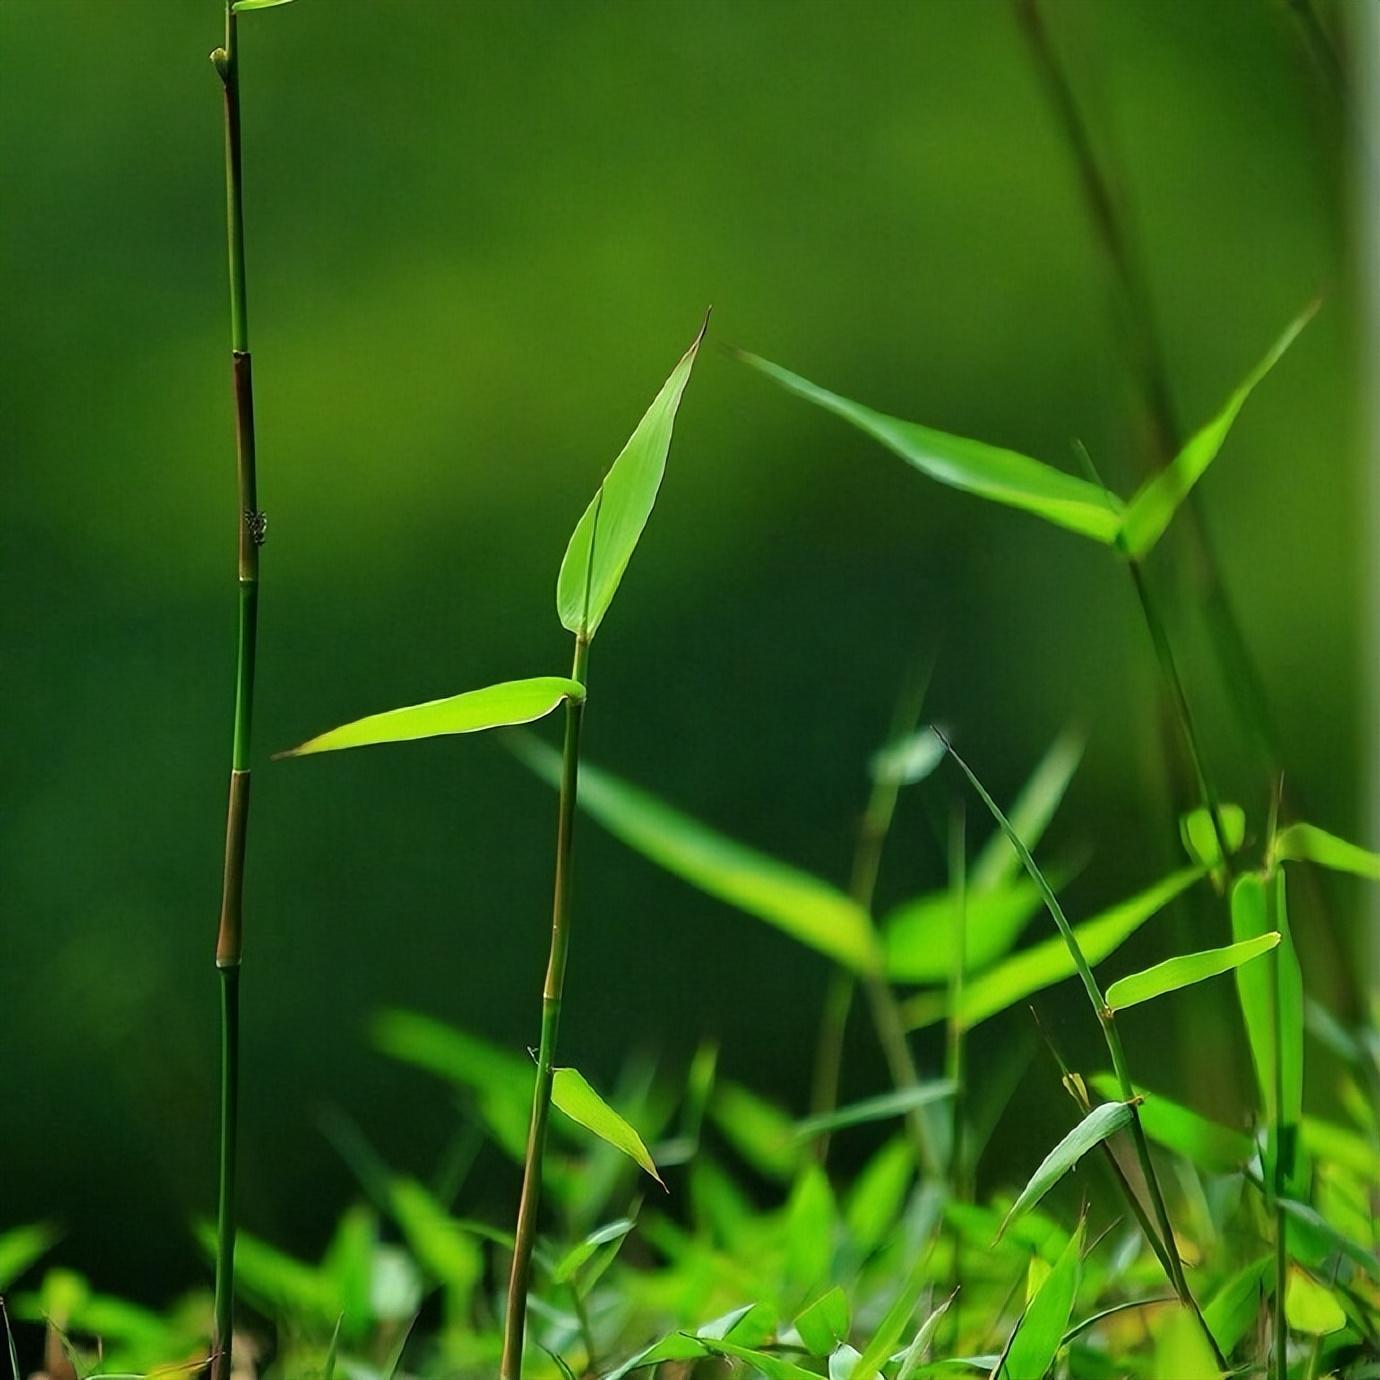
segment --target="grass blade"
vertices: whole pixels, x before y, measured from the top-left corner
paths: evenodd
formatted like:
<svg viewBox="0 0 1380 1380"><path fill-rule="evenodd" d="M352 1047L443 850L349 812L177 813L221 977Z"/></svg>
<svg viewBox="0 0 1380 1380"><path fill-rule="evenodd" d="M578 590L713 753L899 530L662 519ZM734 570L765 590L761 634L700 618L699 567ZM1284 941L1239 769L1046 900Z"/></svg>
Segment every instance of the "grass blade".
<svg viewBox="0 0 1380 1380"><path fill-rule="evenodd" d="M665 1189L665 1185L650 1154L636 1130L600 1096L575 1068L554 1069L551 1097L553 1104L566 1115L629 1157Z"/></svg>
<svg viewBox="0 0 1380 1380"><path fill-rule="evenodd" d="M1115 1011L1148 1001L1229 971L1235 970L1275 948L1280 942L1280 934L1270 931L1247 940L1218 948L1177 956L1116 981L1106 990L1108 1007Z"/></svg>
<svg viewBox="0 0 1380 1380"><path fill-rule="evenodd" d="M931 478L945 485L1038 515L1048 521L1108 545L1115 541L1121 526L1121 504L1100 487L1020 453L946 433L880 413L828 391L795 374L753 354L738 352L741 359L788 391L848 421Z"/></svg>
<svg viewBox="0 0 1380 1380"><path fill-rule="evenodd" d="M335 750L454 734L463 734L531 722L548 715L567 699L582 701L585 689L576 681L561 677L539 677L501 683L441 699L374 714L329 731L275 757L288 758Z"/></svg>
<svg viewBox="0 0 1380 1380"><path fill-rule="evenodd" d="M557 610L562 625L586 643L594 636L611 602L656 501L669 450L676 414L709 321L707 315L704 324L612 465L575 528L562 561L557 582Z"/></svg>
<svg viewBox="0 0 1380 1380"><path fill-rule="evenodd" d="M1129 1125L1132 1119L1132 1107L1120 1101L1104 1103L1096 1107L1060 1141L1036 1170L1008 1213L998 1233L998 1238L1025 1212L1035 1205L1064 1175L1074 1168L1084 1155L1119 1130Z"/></svg>
<svg viewBox="0 0 1380 1380"><path fill-rule="evenodd" d="M1258 364L1230 396L1220 411L1186 442L1172 461L1142 485L1125 509L1121 544L1129 555L1137 559L1146 555L1160 538L1185 498L1218 454L1236 418L1256 385L1269 373L1313 315L1319 304L1314 302L1289 325Z"/></svg>
<svg viewBox="0 0 1380 1380"><path fill-rule="evenodd" d="M1318 827L1304 823L1297 823L1284 828L1275 838L1273 852L1277 859L1309 861L1334 870L1347 872L1373 880L1380 880L1380 854L1351 843Z"/></svg>
<svg viewBox="0 0 1380 1380"><path fill-rule="evenodd" d="M927 1268L929 1256L928 1251L922 1250L917 1257L905 1284L882 1318L852 1371L850 1380L873 1380L879 1373L884 1362L891 1356L916 1309L923 1293L930 1283Z"/></svg>
<svg viewBox="0 0 1380 1380"><path fill-rule="evenodd" d="M858 973L867 975L880 969L879 947L869 915L844 893L812 875L737 842L609 772L582 763L578 804L626 845L693 886L768 923ZM560 759L549 746L526 736L513 738L516 754L542 778L555 783Z"/></svg>

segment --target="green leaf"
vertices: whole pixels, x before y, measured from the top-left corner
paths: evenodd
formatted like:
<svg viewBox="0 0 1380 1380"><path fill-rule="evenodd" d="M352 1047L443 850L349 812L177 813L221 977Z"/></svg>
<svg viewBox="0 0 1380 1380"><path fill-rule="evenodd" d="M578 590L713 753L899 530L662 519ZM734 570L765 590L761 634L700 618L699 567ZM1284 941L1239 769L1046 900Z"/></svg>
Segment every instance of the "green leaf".
<svg viewBox="0 0 1380 1380"><path fill-rule="evenodd" d="M642 1139L630 1124L607 1104L575 1068L556 1068L553 1075L552 1102L563 1113L629 1157L665 1189L665 1185Z"/></svg>
<svg viewBox="0 0 1380 1380"><path fill-rule="evenodd" d="M899 741L889 744L875 753L868 765L873 781L901 786L917 784L927 778L944 758L945 752L942 744L927 726L908 734Z"/></svg>
<svg viewBox="0 0 1380 1380"><path fill-rule="evenodd" d="M1238 388L1230 396L1220 411L1187 441L1174 460L1143 484L1125 509L1121 545L1131 557L1141 558L1149 552L1163 534L1183 500L1218 454L1236 418L1254 388L1275 365L1318 308L1315 302L1291 323Z"/></svg>
<svg viewBox="0 0 1380 1380"><path fill-rule="evenodd" d="M310 1320L325 1329L333 1326L343 1311L341 1294L337 1283L329 1274L284 1253L260 1239L241 1230L237 1234L235 1248L236 1283L249 1298L271 1316L286 1316ZM215 1255L215 1230L208 1224L199 1224L197 1235L208 1255Z"/></svg>
<svg viewBox="0 0 1380 1380"><path fill-rule="evenodd" d="M1061 802L1082 758L1085 743L1081 734L1067 730L1058 736L1036 767L1008 813L1009 823L1028 848L1034 850ZM992 835L974 861L968 875L968 888L974 895L995 890L1022 872L1022 862L1003 830L998 829Z"/></svg>
<svg viewBox="0 0 1380 1380"><path fill-rule="evenodd" d="M810 874L742 845L665 803L649 793L585 762L581 766L578 804L620 840L666 870L712 896L774 926L856 972L867 975L880 969L880 949L870 918L864 910L842 892ZM559 781L560 754L536 739L523 736L512 742L519 757L552 785Z"/></svg>
<svg viewBox="0 0 1380 1380"><path fill-rule="evenodd" d="M1147 1137L1182 1155L1194 1164L1210 1173L1232 1173L1252 1160L1255 1152L1254 1143L1248 1135L1225 1127L1176 1102L1135 1085L1134 1093L1144 1099L1140 1109L1140 1119ZM1120 1095L1120 1085L1114 1074L1102 1071L1086 1080L1093 1089L1106 1098L1117 1099Z"/></svg>
<svg viewBox="0 0 1380 1380"><path fill-rule="evenodd" d="M436 1019L402 1009L386 1009L376 1014L369 1029L373 1045L385 1054L467 1088L493 1093L518 1103L526 1110L531 1101L534 1071L530 1061Z"/></svg>
<svg viewBox="0 0 1380 1380"><path fill-rule="evenodd" d="M1223 1353L1229 1355L1254 1324L1259 1312L1263 1296L1263 1284L1274 1268L1274 1256L1267 1255L1259 1258L1233 1275L1224 1283L1204 1309L1204 1319Z"/></svg>
<svg viewBox="0 0 1380 1380"><path fill-rule="evenodd" d="M915 1109L952 1096L955 1090L952 1082L936 1080L882 1094L821 1114L803 1119L796 1124L794 1134L799 1139L811 1138L824 1133L860 1124L902 1116Z"/></svg>
<svg viewBox="0 0 1380 1380"><path fill-rule="evenodd" d="M739 352L744 361L796 395L850 422L925 474L943 484L1036 514L1055 524L1110 545L1121 529L1121 503L1096 485L1017 452L952 435L877 412L828 391L756 355Z"/></svg>
<svg viewBox="0 0 1380 1380"><path fill-rule="evenodd" d="M1184 848L1191 859L1207 867L1216 867L1220 861L1220 852L1211 814L1206 807L1198 807L1180 817L1180 833ZM1245 828L1245 812L1239 805L1224 803L1218 807L1218 816L1228 848L1233 853L1237 852L1244 842Z"/></svg>
<svg viewBox="0 0 1380 1380"><path fill-rule="evenodd" d="M785 1215L786 1254L784 1272L787 1288L797 1296L815 1288L825 1279L833 1251L833 1241L837 1214L835 1199L828 1178L819 1164L810 1160L799 1172L786 1206Z"/></svg>
<svg viewBox="0 0 1380 1380"><path fill-rule="evenodd" d="M582 639L592 639L608 609L654 505L663 475L677 411L709 321L705 322L609 470L573 532L560 567L557 584L557 610L562 625Z"/></svg>
<svg viewBox="0 0 1380 1380"><path fill-rule="evenodd" d="M457 1304L457 1315L463 1312L464 1305L483 1274L483 1255L478 1244L422 1184L411 1178L396 1176L389 1184L388 1209L417 1263L445 1287Z"/></svg>
<svg viewBox="0 0 1380 1380"><path fill-rule="evenodd" d="M1077 969L1063 936L1054 936L1014 955L971 980L964 986L959 1013L960 1022L969 1029L1039 990L1073 975ZM1072 927L1088 964L1097 964L1116 950L1128 937L1203 874L1197 868L1178 871L1094 917Z"/></svg>
<svg viewBox="0 0 1380 1380"><path fill-rule="evenodd" d="M1174 1308L1156 1330L1156 1344L1152 1374L1177 1380L1219 1380L1221 1374L1206 1338L1193 1315L1186 1308Z"/></svg>
<svg viewBox="0 0 1380 1380"><path fill-rule="evenodd" d="M957 1293L957 1289L933 1311L917 1331L916 1335L903 1353L894 1380L908 1380L920 1364L926 1349L931 1343L939 1323L947 1312Z"/></svg>
<svg viewBox="0 0 1380 1380"><path fill-rule="evenodd" d="M815 1301L796 1318L794 1326L807 1350L814 1356L827 1356L847 1337L850 1320L850 1311L847 1295L837 1285Z"/></svg>
<svg viewBox="0 0 1380 1380"><path fill-rule="evenodd" d="M1054 1362L1069 1322L1081 1278L1083 1226L1081 1221L1021 1319L1007 1351L1006 1361L1001 1373L1008 1380L1042 1380Z"/></svg>
<svg viewBox="0 0 1380 1380"><path fill-rule="evenodd" d="M1042 1199L1045 1194L1091 1150L1116 1132L1130 1124L1133 1115L1131 1106L1124 1102L1108 1102L1096 1107L1049 1153L1033 1175L1007 1214L998 1233L999 1238L1016 1219Z"/></svg>
<svg viewBox="0 0 1380 1380"><path fill-rule="evenodd" d="M770 1353L761 1351L726 1340L699 1338L698 1344L702 1352L730 1357L747 1362L768 1380L820 1380L816 1374Z"/></svg>
<svg viewBox="0 0 1380 1380"><path fill-rule="evenodd" d="M582 700L585 689L577 682L563 677L540 677L503 683L441 699L371 715L332 730L275 756L275 760L355 747L472 732L531 722L547 715L567 699Z"/></svg>
<svg viewBox="0 0 1380 1380"><path fill-rule="evenodd" d="M1334 870L1352 873L1373 880L1380 880L1380 854L1348 842L1318 827L1304 823L1295 823L1277 833L1274 843L1274 856L1280 859L1309 861Z"/></svg>
<svg viewBox="0 0 1380 1380"><path fill-rule="evenodd" d="M748 1164L767 1177L783 1180L792 1177L804 1158L803 1146L796 1140L794 1123L779 1107L738 1084L725 1080L716 1089L709 1108L711 1119Z"/></svg>
<svg viewBox="0 0 1380 1380"><path fill-rule="evenodd" d="M1285 1295L1285 1308L1288 1324L1294 1330L1317 1336L1326 1335L1346 1327L1347 1317L1332 1291L1295 1266L1290 1268Z"/></svg>
<svg viewBox="0 0 1380 1380"><path fill-rule="evenodd" d="M914 1147L907 1136L896 1136L881 1147L856 1177L844 1209L844 1215L850 1241L861 1254L866 1255L879 1246L896 1226L916 1168Z"/></svg>
<svg viewBox="0 0 1380 1380"><path fill-rule="evenodd" d="M880 1371L883 1364L892 1354L916 1310L922 1295L931 1283L928 1268L928 1252L923 1250L917 1254L904 1285L883 1316L851 1374L850 1380L873 1380Z"/></svg>
<svg viewBox="0 0 1380 1380"><path fill-rule="evenodd" d="M1380 1263L1375 1254L1334 1227L1311 1206L1288 1197L1278 1197L1275 1202L1284 1213L1322 1244L1325 1250L1340 1253L1360 1267L1375 1283L1380 1283Z"/></svg>
<svg viewBox="0 0 1380 1380"><path fill-rule="evenodd" d="M607 1224L589 1233L579 1242L568 1250L556 1265L552 1275L553 1283L560 1284L567 1282L576 1275L601 1246L624 1239L636 1226L634 1218L626 1217Z"/></svg>
<svg viewBox="0 0 1380 1380"><path fill-rule="evenodd" d="M55 1243L58 1234L52 1225L40 1222L11 1228L0 1234L0 1291L4 1290L17 1279Z"/></svg>
<svg viewBox="0 0 1380 1380"><path fill-rule="evenodd" d="M899 906L885 919L882 929L887 974L898 982L939 982L948 978L956 952L956 920L960 902L952 890L923 895ZM965 926L965 966L971 974L989 965L1008 952L1040 906L1040 893L1033 883L1025 879L1003 883L986 893L966 892L963 903Z"/></svg>
<svg viewBox="0 0 1380 1380"><path fill-rule="evenodd" d="M1275 948L1280 943L1280 934L1271 931L1247 940L1218 948L1177 956L1113 982L1105 994L1108 1005L1114 1012L1139 1004L1240 967Z"/></svg>
<svg viewBox="0 0 1380 1380"><path fill-rule="evenodd" d="M278 7L292 2L292 0L235 0L230 9L236 14Z"/></svg>

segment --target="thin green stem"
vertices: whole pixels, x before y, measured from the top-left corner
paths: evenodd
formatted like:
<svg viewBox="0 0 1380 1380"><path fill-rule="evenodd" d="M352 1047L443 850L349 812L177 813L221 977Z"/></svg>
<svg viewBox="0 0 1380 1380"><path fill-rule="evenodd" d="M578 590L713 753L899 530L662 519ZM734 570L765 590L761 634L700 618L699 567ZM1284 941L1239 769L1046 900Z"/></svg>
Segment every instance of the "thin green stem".
<svg viewBox="0 0 1380 1380"><path fill-rule="evenodd" d="M1271 1013L1274 1049L1272 1082L1273 1086L1274 1115L1271 1130L1273 1150L1269 1199L1273 1212L1275 1232L1275 1288L1273 1301L1274 1349L1273 1367L1275 1380L1287 1380L1287 1320L1285 1307L1288 1263L1286 1219L1280 1200L1285 1196L1286 1176L1286 1150L1284 1126L1284 1087L1279 955L1277 949L1268 956L1271 967ZM1271 885L1267 887L1267 905L1272 912L1277 904L1275 887ZM1278 915L1268 917L1272 928L1278 928ZM1292 1152L1292 1140L1287 1151Z"/></svg>
<svg viewBox="0 0 1380 1380"><path fill-rule="evenodd" d="M513 1256L508 1290L500 1380L520 1380L528 1297L541 1196L543 1164L554 1070L554 1064L570 937L574 821L578 788L580 738L584 698L566 700L565 732L559 797L551 940L543 992L541 1032ZM571 678L585 684L588 641L577 637Z"/></svg>
<svg viewBox="0 0 1380 1380"><path fill-rule="evenodd" d="M242 173L236 16L227 0L225 44L211 56L224 88L227 233L237 484L237 645L231 764L221 904L215 952L221 987L221 1077L217 1236L212 1380L228 1380L232 1370L237 1129L239 1094L239 973L242 955L242 908L250 791L251 741L257 635L259 552L266 526L258 509L252 371L249 349L242 198Z"/></svg>
<svg viewBox="0 0 1380 1380"><path fill-rule="evenodd" d="M949 885L954 898L953 952L948 989L948 1015L945 1064L946 1078L952 1088L949 1158L949 1189L951 1198L959 1203L967 1200L968 1184L964 1156L965 1078L966 1071L965 1026L962 1016L962 1004L966 974L966 821L961 801L953 808L949 838ZM951 1282L955 1290L952 1306L951 1335L957 1349L961 1335L962 1234L955 1225L952 1235L952 1263Z"/></svg>

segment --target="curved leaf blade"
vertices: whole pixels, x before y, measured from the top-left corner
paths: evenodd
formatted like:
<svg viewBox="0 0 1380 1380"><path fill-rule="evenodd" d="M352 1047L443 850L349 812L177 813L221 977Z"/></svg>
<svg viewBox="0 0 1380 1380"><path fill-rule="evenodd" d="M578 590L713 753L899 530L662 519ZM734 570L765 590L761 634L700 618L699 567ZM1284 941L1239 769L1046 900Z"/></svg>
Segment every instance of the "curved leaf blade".
<svg viewBox="0 0 1380 1380"><path fill-rule="evenodd" d="M548 676L505 682L445 698L370 715L319 735L296 747L276 755L275 760L350 748L454 734L463 734L532 722L549 714L565 700L583 700L584 687L569 678Z"/></svg>
<svg viewBox="0 0 1380 1380"><path fill-rule="evenodd" d="M553 1073L551 1102L567 1116L630 1158L665 1189L665 1185L648 1150L636 1130L600 1096L575 1068L556 1068Z"/></svg>
<svg viewBox="0 0 1380 1380"><path fill-rule="evenodd" d="M235 0L230 9L237 15L243 13L273 8L292 3L292 0Z"/></svg>
<svg viewBox="0 0 1380 1380"><path fill-rule="evenodd" d="M1270 372L1317 310L1319 303L1315 302L1293 320L1242 383L1233 391L1220 411L1187 441L1172 461L1143 484L1126 507L1120 543L1128 554L1139 559L1150 551L1167 528L1180 505L1219 453L1235 420L1254 388Z"/></svg>
<svg viewBox="0 0 1380 1380"><path fill-rule="evenodd" d="M1255 1146L1249 1135L1222 1125L1177 1102L1142 1088L1138 1083L1134 1088L1135 1094L1144 1099L1139 1109L1142 1127L1149 1138L1184 1156L1187 1160L1210 1173L1229 1173L1238 1171L1254 1158ZM1110 1071L1093 1074L1087 1081L1089 1085L1103 1097L1116 1100L1120 1095L1120 1082Z"/></svg>
<svg viewBox="0 0 1380 1380"><path fill-rule="evenodd" d="M1074 1168L1085 1154L1119 1130L1130 1124L1133 1115L1131 1105L1124 1102L1108 1102L1096 1107L1056 1145L1036 1170L1006 1216L998 1233L998 1238L1025 1212L1035 1205L1064 1175Z"/></svg>
<svg viewBox="0 0 1380 1380"><path fill-rule="evenodd" d="M794 1133L795 1139L807 1139L826 1133L862 1124L903 1116L919 1107L926 1106L954 1095L956 1087L951 1081L935 1080L896 1090L852 1103L829 1112L805 1118L795 1124Z"/></svg>
<svg viewBox="0 0 1380 1380"><path fill-rule="evenodd" d="M1295 823L1280 831L1274 841L1274 854L1278 859L1308 861L1333 870L1347 872L1373 880L1380 880L1380 854L1351 843L1316 826L1304 823Z"/></svg>
<svg viewBox="0 0 1380 1380"><path fill-rule="evenodd" d="M557 610L562 626L585 640L592 638L608 609L656 501L670 447L676 414L708 325L707 318L605 476L599 488L577 524L562 561L557 580Z"/></svg>
<svg viewBox="0 0 1380 1380"><path fill-rule="evenodd" d="M1276 947L1280 942L1279 932L1270 931L1244 941L1221 947L1177 956L1113 982L1106 992L1106 1003L1114 1012L1142 1003L1240 967Z"/></svg>
<svg viewBox="0 0 1380 1380"><path fill-rule="evenodd" d="M1042 1380L1053 1364L1068 1326L1081 1277L1082 1251L1084 1227L1081 1222L1027 1308L1007 1349L1006 1359L1000 1373L1007 1380Z"/></svg>
<svg viewBox="0 0 1380 1380"><path fill-rule="evenodd" d="M1116 540L1122 523L1120 502L1096 485L1017 452L946 433L880 413L821 388L806 379L751 353L738 352L740 358L788 391L848 421L931 478L951 487L1032 513L1063 527L1108 545Z"/></svg>
<svg viewBox="0 0 1380 1380"><path fill-rule="evenodd" d="M642 789L582 761L578 805L630 848L703 892L765 921L859 974L880 970L880 948L869 915L846 895L819 878L728 838ZM559 781L559 754L545 744L524 736L512 742L518 757L552 785Z"/></svg>
<svg viewBox="0 0 1380 1380"><path fill-rule="evenodd" d="M883 937L887 975L900 982L941 982L948 978L957 955L956 920L962 904L965 924L964 968L974 973L1004 956L1041 906L1041 896L1034 884L1022 878L1002 885L998 889L980 894L966 894L961 901L951 890L924 895L898 906L883 923Z"/></svg>

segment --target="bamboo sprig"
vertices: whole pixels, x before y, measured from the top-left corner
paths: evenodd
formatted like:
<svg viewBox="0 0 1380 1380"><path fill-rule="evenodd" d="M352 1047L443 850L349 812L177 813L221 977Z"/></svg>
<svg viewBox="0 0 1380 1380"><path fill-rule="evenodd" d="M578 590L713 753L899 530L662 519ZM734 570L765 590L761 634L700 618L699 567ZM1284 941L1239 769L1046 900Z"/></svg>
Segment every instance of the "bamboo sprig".
<svg viewBox="0 0 1380 1380"><path fill-rule="evenodd" d="M1151 1201L1160 1247L1155 1250L1181 1303L1193 1313L1222 1371L1229 1368L1192 1292L1180 1261L1166 1204L1139 1114L1139 1099L1135 1091L1114 1014L1105 999L1078 940L1052 888L1019 835L966 762L942 734L937 735L1010 842L1037 888L1067 947L1080 980L1097 1017L1122 1096L1131 1111L1130 1130L1136 1155ZM1155 1248L1154 1236L1143 1216L1138 1218Z"/></svg>
<svg viewBox="0 0 1380 1380"><path fill-rule="evenodd" d="M228 1380L232 1369L234 1298L235 1202L239 1084L239 977L242 953L242 903L250 786L251 742L259 578L259 551L266 525L258 508L252 370L249 347L244 239L237 22L232 0L226 0L225 44L210 55L224 89L227 244L237 472L238 625L232 751L222 892L215 959L221 986L220 1128L212 1380Z"/></svg>

